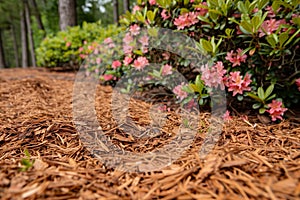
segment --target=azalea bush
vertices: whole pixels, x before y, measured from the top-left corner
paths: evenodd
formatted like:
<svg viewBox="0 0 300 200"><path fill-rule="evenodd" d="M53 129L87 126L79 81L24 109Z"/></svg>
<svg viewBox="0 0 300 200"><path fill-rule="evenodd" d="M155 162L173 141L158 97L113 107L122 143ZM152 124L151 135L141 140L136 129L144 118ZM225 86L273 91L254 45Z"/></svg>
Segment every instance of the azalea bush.
<svg viewBox="0 0 300 200"><path fill-rule="evenodd" d="M102 26L100 21L94 23L86 23L84 22L82 26L69 27L68 30L59 32L55 35L49 35L42 41L40 45L36 50L37 60L37 65L45 67L70 66L78 68L79 66L85 58L86 55L94 50L94 48L106 38L116 34L122 30L115 25L111 25L107 27Z"/></svg>
<svg viewBox="0 0 300 200"><path fill-rule="evenodd" d="M192 104L197 102L200 106L210 102L209 97L213 89L225 90L228 95L229 103L244 102L245 108L257 110L261 114L269 114L272 121L281 120L288 108L296 107L300 99L300 75L299 71L300 55L299 45L300 35L300 12L299 1L281 0L270 1L266 0L241 1L237 0L228 1L222 0L138 0L131 13L124 15L120 22L127 26L129 32L123 37L123 54L105 65L106 69L101 79L106 82L113 84L131 68L139 71L148 69L151 63L161 63L161 70L150 70L147 79L160 78L171 74L177 69L191 82L175 85L172 91L177 97L178 101L184 104ZM209 61L205 63L192 63L184 57L171 53L148 48L148 36L142 36L137 39L133 37L139 34L142 27L148 28L159 27L175 30L190 37L195 41L195 47L191 48L195 52L209 57ZM99 70L99 64L92 67L87 67L88 71ZM138 42L142 48L134 49L130 44ZM161 83L164 79L160 82L155 79L154 84ZM113 41L106 41L113 46ZM196 94L192 96L187 94Z"/></svg>

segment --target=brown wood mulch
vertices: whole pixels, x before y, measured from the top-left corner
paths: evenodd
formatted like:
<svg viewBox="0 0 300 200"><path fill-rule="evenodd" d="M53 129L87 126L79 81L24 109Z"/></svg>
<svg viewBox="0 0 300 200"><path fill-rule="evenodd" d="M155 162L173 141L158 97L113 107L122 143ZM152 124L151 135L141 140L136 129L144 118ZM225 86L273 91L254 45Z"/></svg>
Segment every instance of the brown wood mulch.
<svg viewBox="0 0 300 200"><path fill-rule="evenodd" d="M45 70L21 69L6 69L0 71L0 199L153 199L272 199L300 199L300 125L292 120L286 120L278 124L263 124L253 117L248 124L238 116L223 126L221 137L214 149L205 159L199 157L198 151L203 141L205 131L200 130L190 150L177 161L160 171L140 173L136 172L125 172L107 167L96 158L90 154L79 139L79 134L74 125L72 115L72 90L75 74L69 73L49 72ZM109 112L110 96L111 89L107 86L99 86L96 108L100 124L105 131L125 148L135 151L144 151L151 149L159 143L163 144L163 138L177 126L175 122L167 122L164 133L153 140L145 139L141 142L132 142L126 133L121 133L116 126ZM136 121L150 121L144 111L151 106L146 103L136 101L130 115L136 117ZM26 148L30 154L30 160L34 160L33 166L26 171L20 171L22 159L27 157L23 154ZM204 130L208 126L207 122L208 114L203 112L200 116Z"/></svg>

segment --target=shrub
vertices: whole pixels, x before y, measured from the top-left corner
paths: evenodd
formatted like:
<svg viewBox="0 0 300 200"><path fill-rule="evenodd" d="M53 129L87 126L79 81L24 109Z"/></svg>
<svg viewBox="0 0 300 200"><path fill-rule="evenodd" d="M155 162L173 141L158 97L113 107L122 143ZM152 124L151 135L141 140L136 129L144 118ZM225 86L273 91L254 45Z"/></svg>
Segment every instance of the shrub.
<svg viewBox="0 0 300 200"><path fill-rule="evenodd" d="M78 67L83 60L86 52L88 48L91 49L91 46L95 46L95 43L101 42L106 38L115 34L121 31L121 28L119 28L115 25L110 25L106 27L101 26L101 22L100 21L96 23L83 23L82 27L78 26L68 28L68 30L59 32L55 35L49 35L41 42L40 46L36 49L37 59L37 64L44 67L67 66Z"/></svg>
<svg viewBox="0 0 300 200"><path fill-rule="evenodd" d="M300 99L299 87L300 83L300 75L299 71L300 55L299 45L300 35L300 12L299 1L279 0L272 1L266 0L243 1L239 0L209 0L205 1L197 0L152 0L146 1L138 0L132 12L125 14L121 22L127 26L129 31L132 35L142 27L161 27L176 30L189 36L196 41L196 50L211 57L211 63L200 67L200 73L196 74L184 57L175 59L176 55L169 55L167 60L161 59L163 64L172 66L181 72L185 72L185 76L192 82L187 86L175 86L173 92L182 95L177 98L182 102L187 103L184 92L197 94L198 103L203 106L207 101L207 97L212 88L219 88L227 91L232 101L246 102L247 108L258 109L260 114L269 113L273 120L282 119L282 115L287 109L283 107L292 107L298 104ZM152 50L146 51L133 51L119 59L128 60L127 64L114 68L109 66L104 77L105 81L113 82L125 72L130 67L134 67L140 70L155 58ZM161 76L162 69L157 75Z"/></svg>

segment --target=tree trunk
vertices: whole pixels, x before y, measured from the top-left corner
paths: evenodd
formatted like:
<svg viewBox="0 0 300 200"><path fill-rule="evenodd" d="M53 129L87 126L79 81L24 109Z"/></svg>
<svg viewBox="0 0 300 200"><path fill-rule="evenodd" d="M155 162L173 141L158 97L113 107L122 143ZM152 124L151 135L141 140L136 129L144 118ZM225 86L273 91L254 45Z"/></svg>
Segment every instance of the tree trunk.
<svg viewBox="0 0 300 200"><path fill-rule="evenodd" d="M119 5L118 0L113 0L113 10L114 22L117 24L119 24L119 10L118 12Z"/></svg>
<svg viewBox="0 0 300 200"><path fill-rule="evenodd" d="M37 21L37 22L39 29L44 30L45 30L44 26L42 21L40 12L36 2L36 0L30 0L31 4L33 8L33 12L34 10L33 14L34 14Z"/></svg>
<svg viewBox="0 0 300 200"><path fill-rule="evenodd" d="M123 10L125 14L128 10L129 12L129 0L123 0Z"/></svg>
<svg viewBox="0 0 300 200"><path fill-rule="evenodd" d="M21 34L22 57L22 67L24 68L28 67L28 52L27 48L28 44L27 37L27 31L26 26L25 15L24 8L21 8L20 15Z"/></svg>
<svg viewBox="0 0 300 200"><path fill-rule="evenodd" d="M19 59L18 48L16 34L15 28L13 24L11 24L11 31L13 42L14 53L15 57L15 61L16 67L20 67Z"/></svg>
<svg viewBox="0 0 300 200"><path fill-rule="evenodd" d="M2 40L2 31L0 28L0 69L6 67L5 59L4 54L4 50Z"/></svg>
<svg viewBox="0 0 300 200"><path fill-rule="evenodd" d="M60 30L64 31L65 30L66 30L68 26L75 26L76 24L76 4L75 0L59 0L59 6Z"/></svg>
<svg viewBox="0 0 300 200"><path fill-rule="evenodd" d="M31 62L33 67L36 67L36 61L34 47L34 43L33 36L32 32L31 27L30 12L27 0L23 0L25 11L25 16L27 29L29 44L31 58Z"/></svg>

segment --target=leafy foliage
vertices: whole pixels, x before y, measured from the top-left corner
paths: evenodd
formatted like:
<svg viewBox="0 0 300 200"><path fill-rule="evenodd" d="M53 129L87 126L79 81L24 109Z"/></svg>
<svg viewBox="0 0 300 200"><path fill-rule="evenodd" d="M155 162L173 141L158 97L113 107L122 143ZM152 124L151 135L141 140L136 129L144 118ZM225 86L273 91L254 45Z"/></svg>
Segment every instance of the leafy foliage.
<svg viewBox="0 0 300 200"><path fill-rule="evenodd" d="M110 36L118 33L122 29L112 25L105 27L101 26L101 22L100 21L96 23L88 23L84 22L82 26L70 27L67 31L63 31L59 32L55 35L49 35L42 41L40 46L36 49L37 57L37 62L39 66L51 67L69 65L77 67L81 62L84 58L83 53L84 47L88 48L92 43L102 42L101 41Z"/></svg>

